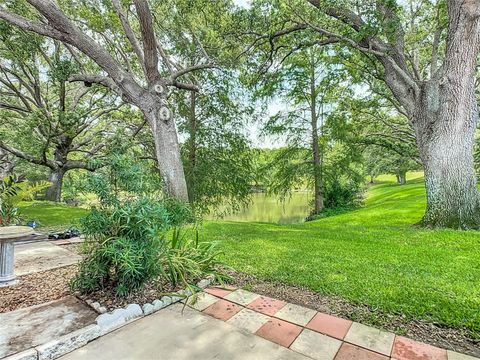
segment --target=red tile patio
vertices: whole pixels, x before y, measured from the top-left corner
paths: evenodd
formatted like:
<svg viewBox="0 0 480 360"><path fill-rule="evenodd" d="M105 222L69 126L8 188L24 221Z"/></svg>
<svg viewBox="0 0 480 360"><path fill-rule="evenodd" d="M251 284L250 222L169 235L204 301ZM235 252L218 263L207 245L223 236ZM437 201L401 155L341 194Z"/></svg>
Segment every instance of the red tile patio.
<svg viewBox="0 0 480 360"><path fill-rule="evenodd" d="M447 351L439 348L412 340L401 336L397 336L395 340L393 349L392 353L392 357L398 360L447 360Z"/></svg>
<svg viewBox="0 0 480 360"><path fill-rule="evenodd" d="M348 343L343 343L338 352L334 360L385 360L389 359L388 357L368 350L362 348Z"/></svg>
<svg viewBox="0 0 480 360"><path fill-rule="evenodd" d="M259 329L256 334L266 339L283 346L289 347L301 332L302 331L302 327L293 324L276 318L272 318Z"/></svg>
<svg viewBox="0 0 480 360"><path fill-rule="evenodd" d="M229 288L213 287L209 287L204 290L204 291L212 295L222 298L226 296L232 292L236 288Z"/></svg>
<svg viewBox="0 0 480 360"><path fill-rule="evenodd" d="M415 341L367 326L323 313L317 313L304 327L275 317L271 318L258 329L254 334L285 347L290 347L304 330L310 334L320 333L325 344L332 344L344 340L336 354L334 348L329 354L314 348L319 348L318 341L311 340L319 337L311 336L305 337L292 349L304 354L300 349L308 349L310 358L321 360L329 359L340 360L447 360L470 359L477 359ZM220 299L205 309L204 313L224 321L228 320L245 308L244 306L222 299L236 289L230 288L226 289L217 287L209 287L204 291ZM273 316L288 304L283 301L264 296L260 297L250 303L246 307L256 312L264 315ZM290 306L302 314L304 310L308 312L313 310L290 304ZM308 341L317 342L309 345Z"/></svg>
<svg viewBox="0 0 480 360"><path fill-rule="evenodd" d="M287 304L286 302L268 297L262 296L247 305L248 308L264 314L272 316L283 307Z"/></svg>
<svg viewBox="0 0 480 360"><path fill-rule="evenodd" d="M220 320L226 321L240 311L243 307L228 301L221 299L216 302L205 309L203 312L216 318Z"/></svg>
<svg viewBox="0 0 480 360"><path fill-rule="evenodd" d="M322 313L317 313L313 318L306 326L306 327L310 329L333 337L338 339L343 340L348 331L352 324L352 321L340 318Z"/></svg>

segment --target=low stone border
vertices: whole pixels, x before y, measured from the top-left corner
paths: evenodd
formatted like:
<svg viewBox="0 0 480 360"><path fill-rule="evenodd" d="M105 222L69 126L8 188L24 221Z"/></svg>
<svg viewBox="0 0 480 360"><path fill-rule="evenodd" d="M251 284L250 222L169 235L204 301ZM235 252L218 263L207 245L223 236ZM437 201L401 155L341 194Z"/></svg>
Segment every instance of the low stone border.
<svg viewBox="0 0 480 360"><path fill-rule="evenodd" d="M151 314L194 294L190 289L185 290L180 290L177 294L182 296L165 296L150 303L146 303L142 307L138 304L130 304L123 308L118 308L107 314L105 307L101 306L98 302L88 301L85 302L100 314L96 319L96 323L87 326L48 342L18 353L3 358L3 360L51 360L56 359L83 346L99 337L124 326L129 323ZM203 279L195 285L202 290L211 285L212 279Z"/></svg>

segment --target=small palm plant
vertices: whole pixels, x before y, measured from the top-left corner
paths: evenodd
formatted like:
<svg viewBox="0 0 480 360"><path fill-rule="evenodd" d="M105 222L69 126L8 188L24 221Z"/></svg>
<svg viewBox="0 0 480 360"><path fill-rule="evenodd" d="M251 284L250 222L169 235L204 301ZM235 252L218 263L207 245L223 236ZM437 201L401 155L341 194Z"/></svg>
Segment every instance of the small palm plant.
<svg viewBox="0 0 480 360"><path fill-rule="evenodd" d="M6 226L19 224L21 220L20 213L18 207L19 202L23 200L33 200L35 195L39 192L49 187L51 183L44 181L33 183L29 183L24 177L15 175L8 175L0 180L0 226Z"/></svg>

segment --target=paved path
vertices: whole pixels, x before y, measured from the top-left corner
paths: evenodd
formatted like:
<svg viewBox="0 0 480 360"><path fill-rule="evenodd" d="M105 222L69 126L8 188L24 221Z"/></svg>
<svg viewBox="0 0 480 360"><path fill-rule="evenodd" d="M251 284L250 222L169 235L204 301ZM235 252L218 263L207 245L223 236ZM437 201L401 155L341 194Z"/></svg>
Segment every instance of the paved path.
<svg viewBox="0 0 480 360"><path fill-rule="evenodd" d="M81 258L80 256L52 243L46 241L44 242L27 243L23 244L15 245L15 274L18 276L57 268L74 264L78 262Z"/></svg>
<svg viewBox="0 0 480 360"><path fill-rule="evenodd" d="M157 359L180 360L191 360L195 359L204 360L214 359L221 360L259 360L264 359L281 360L304 360L308 358L236 327L179 304L175 304L156 313L136 321L100 338L73 352L61 358L63 360L122 360L144 360Z"/></svg>
<svg viewBox="0 0 480 360"><path fill-rule="evenodd" d="M35 346L43 344L55 338L66 334L81 328L94 322L97 315L92 309L79 300L72 296L47 303L0 314L0 358L12 354L22 351Z"/></svg>

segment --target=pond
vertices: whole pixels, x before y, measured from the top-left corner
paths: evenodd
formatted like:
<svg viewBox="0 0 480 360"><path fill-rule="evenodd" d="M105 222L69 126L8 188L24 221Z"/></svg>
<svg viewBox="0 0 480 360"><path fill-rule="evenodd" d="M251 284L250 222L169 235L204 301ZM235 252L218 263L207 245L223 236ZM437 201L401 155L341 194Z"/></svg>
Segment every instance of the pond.
<svg viewBox="0 0 480 360"><path fill-rule="evenodd" d="M228 215L222 218L223 220L234 221L257 222L266 222L284 224L302 222L309 215L310 209L309 203L312 201L312 193L308 192L295 192L283 202L277 197L268 195L264 193L253 193L251 202L249 206L237 213Z"/></svg>

